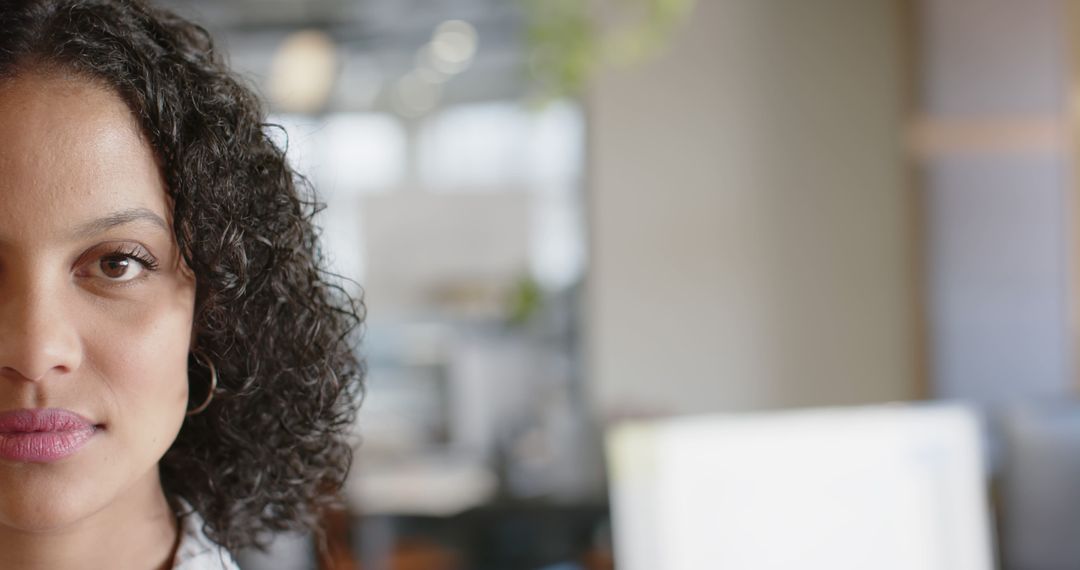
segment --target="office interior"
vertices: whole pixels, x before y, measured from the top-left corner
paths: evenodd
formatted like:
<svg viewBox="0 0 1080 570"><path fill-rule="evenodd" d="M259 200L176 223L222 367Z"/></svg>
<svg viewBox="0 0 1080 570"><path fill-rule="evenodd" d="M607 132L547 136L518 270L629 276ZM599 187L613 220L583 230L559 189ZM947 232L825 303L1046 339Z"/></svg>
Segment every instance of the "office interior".
<svg viewBox="0 0 1080 570"><path fill-rule="evenodd" d="M361 354L369 364L355 463L342 510L326 514L329 532L321 548L309 536L279 536L268 553L242 552L244 568L528 570L851 568L1064 570L1080 566L1080 408L1077 401L1077 316L1080 309L1080 192L1075 171L1080 95L1080 0L160 0L209 28L228 60L268 102L270 130L327 205L319 218L331 267L368 308Z"/></svg>

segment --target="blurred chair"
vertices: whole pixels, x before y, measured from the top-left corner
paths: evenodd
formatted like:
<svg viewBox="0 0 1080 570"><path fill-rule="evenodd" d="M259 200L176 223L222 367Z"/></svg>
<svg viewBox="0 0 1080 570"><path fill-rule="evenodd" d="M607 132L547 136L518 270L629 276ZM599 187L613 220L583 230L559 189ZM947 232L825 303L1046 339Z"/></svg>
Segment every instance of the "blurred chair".
<svg viewBox="0 0 1080 570"><path fill-rule="evenodd" d="M703 417L630 424L617 428L607 435L616 561L619 570L722 568L732 570L991 570L994 560L980 428L974 414L965 408L933 406L891 406L884 407Z"/></svg>
<svg viewBox="0 0 1080 570"><path fill-rule="evenodd" d="M1014 570L1073 570L1080 567L1080 485L1080 406L1018 406L1002 416L1003 443L1002 473L1003 555L1006 569Z"/></svg>
<svg viewBox="0 0 1080 570"><path fill-rule="evenodd" d="M265 553L251 548L235 554L240 567L246 570L316 570L317 566L313 541L311 535L285 534L276 535Z"/></svg>

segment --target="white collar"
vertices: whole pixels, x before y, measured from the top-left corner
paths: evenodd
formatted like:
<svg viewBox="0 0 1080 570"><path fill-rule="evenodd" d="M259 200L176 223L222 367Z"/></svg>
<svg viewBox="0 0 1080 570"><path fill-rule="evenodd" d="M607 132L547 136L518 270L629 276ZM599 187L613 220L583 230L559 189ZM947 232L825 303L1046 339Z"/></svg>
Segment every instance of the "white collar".
<svg viewBox="0 0 1080 570"><path fill-rule="evenodd" d="M229 552L209 539L203 529L204 522L201 516L187 505L183 505L185 513L180 515L180 537L174 560L173 570L240 570Z"/></svg>

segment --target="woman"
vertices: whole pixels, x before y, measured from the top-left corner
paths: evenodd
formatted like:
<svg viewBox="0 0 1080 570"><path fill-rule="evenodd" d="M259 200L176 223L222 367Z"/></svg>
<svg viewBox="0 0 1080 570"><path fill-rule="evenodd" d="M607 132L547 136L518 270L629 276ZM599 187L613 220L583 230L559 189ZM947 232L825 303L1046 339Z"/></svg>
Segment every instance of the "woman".
<svg viewBox="0 0 1080 570"><path fill-rule="evenodd" d="M0 568L232 568L228 551L263 544L273 532L314 528L321 510L334 501L352 458L347 437L360 396L363 369L352 351L363 308L342 294L323 271L311 219L316 206L298 193L299 180L267 135L259 102L229 75L203 29L134 0L0 0Z"/></svg>

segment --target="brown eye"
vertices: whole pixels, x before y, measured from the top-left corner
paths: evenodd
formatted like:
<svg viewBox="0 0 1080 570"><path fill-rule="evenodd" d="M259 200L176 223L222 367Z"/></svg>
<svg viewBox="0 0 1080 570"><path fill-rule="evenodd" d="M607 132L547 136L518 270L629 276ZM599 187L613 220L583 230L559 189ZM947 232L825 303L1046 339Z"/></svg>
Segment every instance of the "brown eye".
<svg viewBox="0 0 1080 570"><path fill-rule="evenodd" d="M115 244L113 249L101 250L109 244L105 243L88 250L75 262L73 269L76 276L83 279L89 279L102 286L126 284L150 276L158 267L158 261L149 251L140 245L132 244Z"/></svg>
<svg viewBox="0 0 1080 570"><path fill-rule="evenodd" d="M113 279L121 279L127 271L131 262L128 258L105 258L100 261L100 268L104 276Z"/></svg>
<svg viewBox="0 0 1080 570"><path fill-rule="evenodd" d="M144 268L143 264L137 260L127 256L110 256L101 258L97 264L97 273L102 277L108 280L118 282L129 281L139 276L142 272Z"/></svg>

